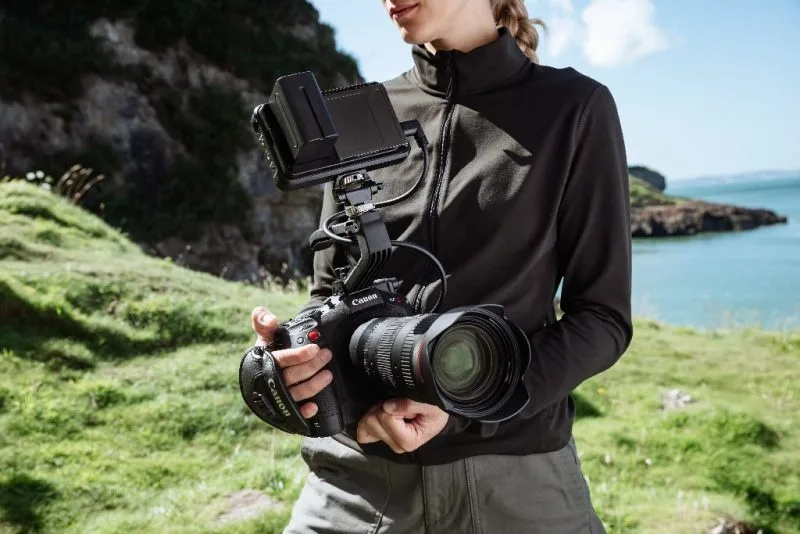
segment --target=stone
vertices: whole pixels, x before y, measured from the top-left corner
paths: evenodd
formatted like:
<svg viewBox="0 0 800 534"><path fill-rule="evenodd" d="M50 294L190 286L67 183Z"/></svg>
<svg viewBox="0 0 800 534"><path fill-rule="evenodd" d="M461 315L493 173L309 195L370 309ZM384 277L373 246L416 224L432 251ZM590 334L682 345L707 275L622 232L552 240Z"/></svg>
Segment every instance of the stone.
<svg viewBox="0 0 800 534"><path fill-rule="evenodd" d="M678 389L673 389L662 394L662 406L664 410L673 410L683 408L689 404L695 402L691 395Z"/></svg>
<svg viewBox="0 0 800 534"><path fill-rule="evenodd" d="M154 244L148 251L152 255L172 259L175 264L210 273L225 279L257 283L260 279L258 261L259 247L245 239L238 227L231 225L211 225L204 227L198 239L191 241L171 237Z"/></svg>

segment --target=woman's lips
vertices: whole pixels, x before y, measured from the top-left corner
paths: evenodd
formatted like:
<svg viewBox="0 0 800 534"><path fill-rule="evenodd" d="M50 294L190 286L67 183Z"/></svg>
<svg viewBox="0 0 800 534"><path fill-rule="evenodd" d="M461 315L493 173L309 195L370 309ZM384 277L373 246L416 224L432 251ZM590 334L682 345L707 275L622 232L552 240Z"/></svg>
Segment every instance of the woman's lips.
<svg viewBox="0 0 800 534"><path fill-rule="evenodd" d="M400 22L409 17L415 10L418 6L418 4L415 4L407 6L392 9L391 14L393 21Z"/></svg>

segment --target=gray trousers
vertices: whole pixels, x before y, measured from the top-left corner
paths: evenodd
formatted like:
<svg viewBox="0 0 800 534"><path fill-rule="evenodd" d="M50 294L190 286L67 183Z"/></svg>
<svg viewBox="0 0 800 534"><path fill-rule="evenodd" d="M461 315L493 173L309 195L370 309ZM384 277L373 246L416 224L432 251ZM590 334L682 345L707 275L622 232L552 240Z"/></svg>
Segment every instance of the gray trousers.
<svg viewBox="0 0 800 534"><path fill-rule="evenodd" d="M472 457L437 466L404 465L364 455L330 437L304 440L301 453L310 470L306 483L294 508L284 534L401 534L514 534L518 533L533 534L605 534L604 527L592 508L588 487L582 474L573 439L562 449L554 452L524 456L484 455Z"/></svg>

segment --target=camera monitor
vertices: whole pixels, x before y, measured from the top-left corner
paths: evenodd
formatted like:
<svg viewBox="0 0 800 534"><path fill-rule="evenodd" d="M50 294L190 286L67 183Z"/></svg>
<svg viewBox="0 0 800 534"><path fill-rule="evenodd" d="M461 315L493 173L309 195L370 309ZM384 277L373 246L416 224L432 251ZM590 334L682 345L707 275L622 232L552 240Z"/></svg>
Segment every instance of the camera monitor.
<svg viewBox="0 0 800 534"><path fill-rule="evenodd" d="M406 157L410 150L409 142L390 102L384 86L374 82L321 91L312 72L303 72L278 78L269 101L254 108L252 126L274 173L275 184L280 190L289 191L324 183L347 173L372 170L394 164Z"/></svg>

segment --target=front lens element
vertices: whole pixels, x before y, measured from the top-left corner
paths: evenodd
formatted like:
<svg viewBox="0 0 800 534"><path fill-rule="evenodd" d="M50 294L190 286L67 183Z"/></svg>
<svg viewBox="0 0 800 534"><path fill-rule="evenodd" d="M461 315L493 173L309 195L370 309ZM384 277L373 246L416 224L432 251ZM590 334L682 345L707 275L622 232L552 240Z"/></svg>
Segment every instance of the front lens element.
<svg viewBox="0 0 800 534"><path fill-rule="evenodd" d="M458 324L444 333L436 343L431 359L435 378L443 393L455 400L463 402L468 402L483 394L486 375L494 365L495 353L491 342L483 331L471 325Z"/></svg>

